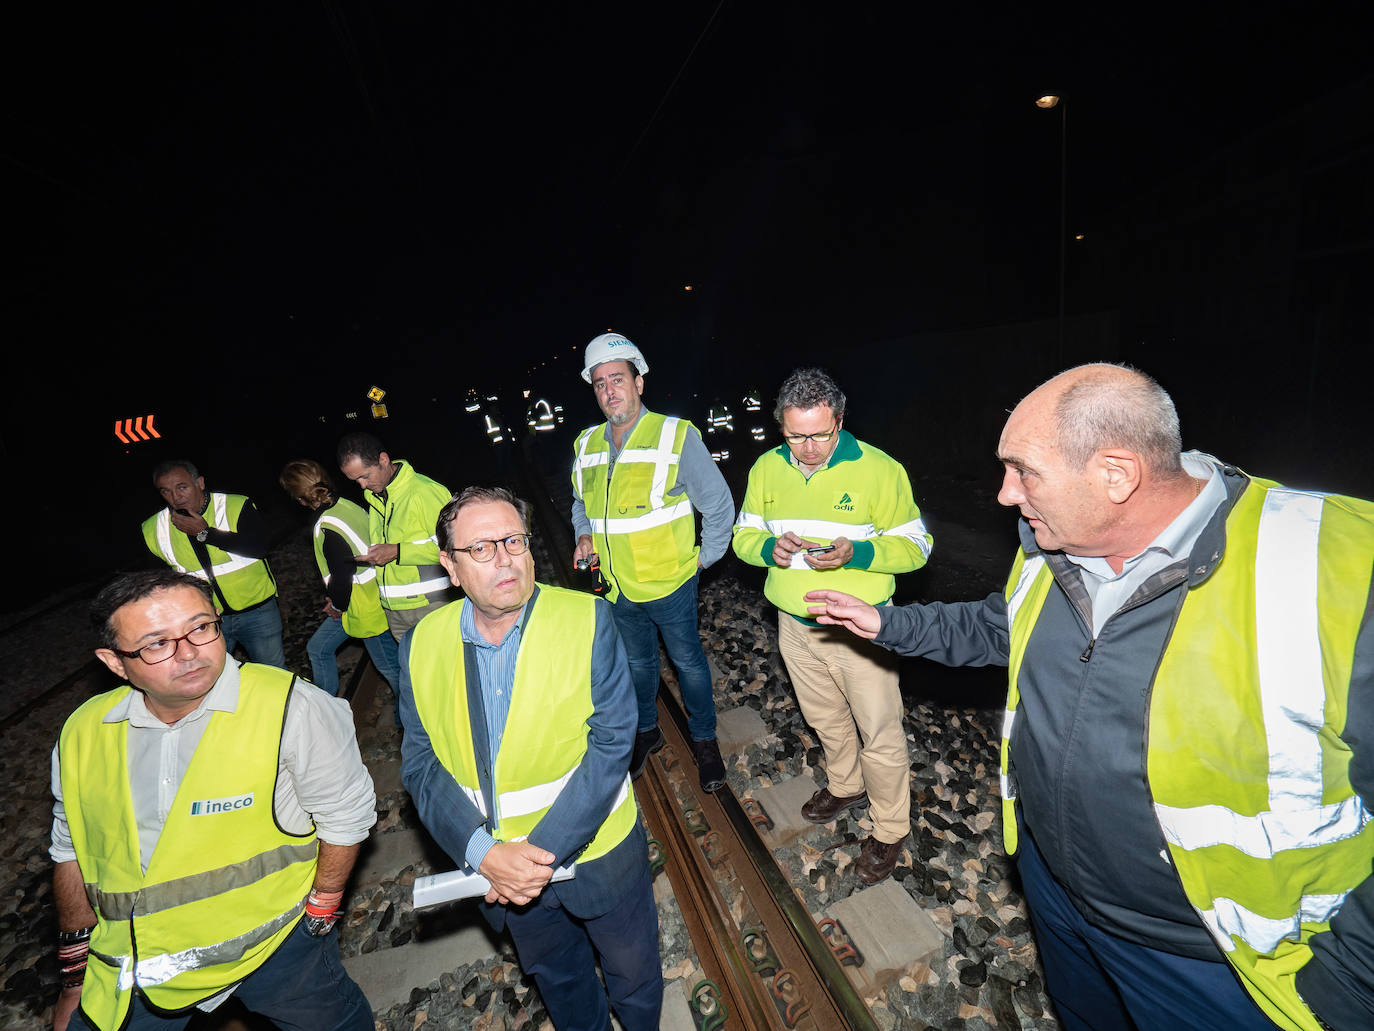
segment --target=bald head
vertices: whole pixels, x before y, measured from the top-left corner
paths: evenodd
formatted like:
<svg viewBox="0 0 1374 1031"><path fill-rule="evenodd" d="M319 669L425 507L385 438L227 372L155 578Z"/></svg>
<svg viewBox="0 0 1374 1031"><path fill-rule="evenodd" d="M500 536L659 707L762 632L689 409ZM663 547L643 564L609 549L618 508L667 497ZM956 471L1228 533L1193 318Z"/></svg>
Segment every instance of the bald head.
<svg viewBox="0 0 1374 1031"><path fill-rule="evenodd" d="M1098 364L1070 369L1037 388L1017 405L1003 429L997 453L1005 468L998 502L1021 511L1041 548L1081 556L1100 556L1115 564L1141 551L1196 496L1197 484L1182 470L1177 416L1170 397L1149 376L1121 366Z"/></svg>
<svg viewBox="0 0 1374 1031"><path fill-rule="evenodd" d="M1018 407L1033 406L1048 415L1054 436L1053 443L1068 466L1081 469L1098 451L1115 448L1134 452L1156 477L1171 478L1180 473L1181 437L1176 409L1169 395L1151 376L1124 366L1102 363L1079 366L1060 374L1034 390Z"/></svg>

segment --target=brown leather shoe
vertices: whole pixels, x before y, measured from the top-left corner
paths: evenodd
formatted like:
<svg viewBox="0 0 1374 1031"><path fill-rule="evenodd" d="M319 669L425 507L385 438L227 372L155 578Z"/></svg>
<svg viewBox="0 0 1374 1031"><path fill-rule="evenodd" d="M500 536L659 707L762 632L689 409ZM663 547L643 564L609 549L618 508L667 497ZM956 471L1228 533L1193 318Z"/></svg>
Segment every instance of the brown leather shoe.
<svg viewBox="0 0 1374 1031"><path fill-rule="evenodd" d="M862 844L860 855L856 863L856 871L859 877L865 884L872 885L888 877L893 871L902 852L905 837L893 843L883 843L870 835Z"/></svg>
<svg viewBox="0 0 1374 1031"><path fill-rule="evenodd" d="M801 815L806 821L819 824L831 822L843 811L854 805L867 804L868 797L865 791L853 796L838 797L831 794L827 788L821 788L802 806Z"/></svg>

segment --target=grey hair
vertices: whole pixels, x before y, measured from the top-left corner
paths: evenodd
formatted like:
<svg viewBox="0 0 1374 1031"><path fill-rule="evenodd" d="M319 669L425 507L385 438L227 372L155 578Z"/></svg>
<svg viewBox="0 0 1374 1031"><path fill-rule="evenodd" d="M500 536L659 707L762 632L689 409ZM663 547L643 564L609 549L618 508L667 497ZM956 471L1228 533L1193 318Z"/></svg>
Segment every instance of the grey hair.
<svg viewBox="0 0 1374 1031"><path fill-rule="evenodd" d="M780 425L785 410L789 408L809 409L824 405L829 406L837 419L842 418L845 412L846 396L828 374L820 367L796 369L786 378L779 389L773 417Z"/></svg>
<svg viewBox="0 0 1374 1031"><path fill-rule="evenodd" d="M152 479L155 485L158 479L178 469L184 470L192 481L198 479L201 475L196 465L185 459L168 459L160 462L153 468Z"/></svg>
<svg viewBox="0 0 1374 1031"><path fill-rule="evenodd" d="M501 502L511 505L516 511L526 533L530 532L530 506L526 501L505 488L473 485L453 495L451 499L441 510L436 521L436 535L439 547L443 551L450 551L454 546L452 523L462 509L472 504Z"/></svg>
<svg viewBox="0 0 1374 1031"><path fill-rule="evenodd" d="M1055 407L1056 447L1069 465L1080 470L1102 448L1121 447L1137 453L1152 472L1168 476L1180 472L1181 433L1176 408L1169 394L1151 376L1124 365L1106 364L1078 367L1082 369L1101 369L1100 373L1087 372L1061 394Z"/></svg>

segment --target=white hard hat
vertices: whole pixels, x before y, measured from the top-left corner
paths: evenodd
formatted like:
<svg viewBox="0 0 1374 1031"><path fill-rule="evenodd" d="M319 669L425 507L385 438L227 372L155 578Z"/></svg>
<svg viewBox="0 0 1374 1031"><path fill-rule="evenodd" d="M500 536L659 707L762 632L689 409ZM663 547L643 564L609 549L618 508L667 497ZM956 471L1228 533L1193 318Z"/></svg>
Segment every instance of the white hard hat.
<svg viewBox="0 0 1374 1031"><path fill-rule="evenodd" d="M604 333L591 340L586 349L584 367L581 375L585 382L590 383L592 370L598 365L606 362L623 360L631 362L641 376L649 371L648 365L639 349L626 337L617 333Z"/></svg>

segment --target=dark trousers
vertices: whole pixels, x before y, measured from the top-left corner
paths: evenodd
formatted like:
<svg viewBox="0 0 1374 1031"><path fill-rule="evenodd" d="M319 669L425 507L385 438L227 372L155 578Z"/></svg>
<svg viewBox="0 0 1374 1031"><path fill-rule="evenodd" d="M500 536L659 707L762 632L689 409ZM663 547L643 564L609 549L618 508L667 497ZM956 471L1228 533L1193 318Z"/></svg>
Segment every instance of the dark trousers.
<svg viewBox="0 0 1374 1031"><path fill-rule="evenodd" d="M624 1031L658 1031L664 990L658 944L658 916L647 866L613 909L597 918L583 919L573 916L557 902L555 885L525 910L510 909L505 921L514 941L522 969L534 979L557 1031L606 1031L609 1027L607 996ZM606 983L604 991L595 974L595 957L599 958Z"/></svg>
<svg viewBox="0 0 1374 1031"><path fill-rule="evenodd" d="M283 1031L374 1031L372 1008L358 986L343 969L339 954L337 928L319 939L308 934L300 921L269 959L240 984L233 995L249 1010L269 1018ZM180 1031L197 1011L166 1017L155 1015L137 996L132 1000L130 1018L123 1031ZM78 1011L85 1027L91 1026Z"/></svg>
<svg viewBox="0 0 1374 1031"><path fill-rule="evenodd" d="M1050 872L1023 823L1019 837L1018 864L1037 945L1045 971L1048 993L1053 1000L1062 1026L1068 1031L1272 1031L1275 1027L1244 990L1228 964L1187 958L1125 941L1088 923Z"/></svg>

